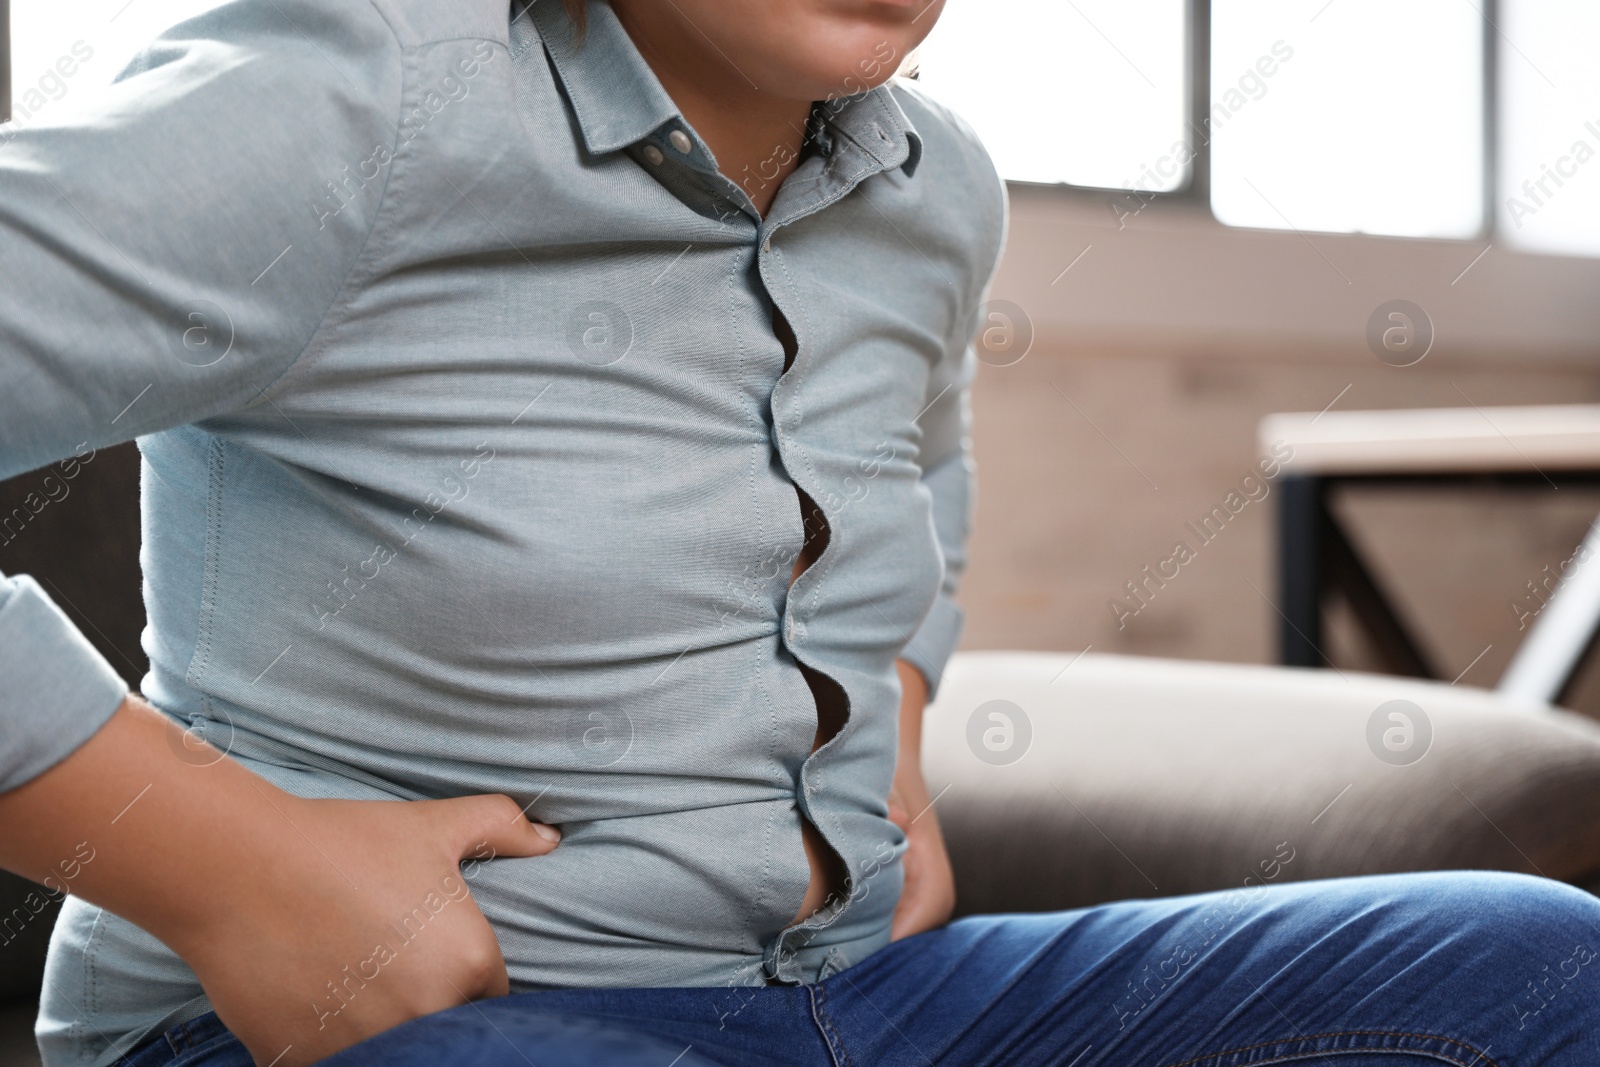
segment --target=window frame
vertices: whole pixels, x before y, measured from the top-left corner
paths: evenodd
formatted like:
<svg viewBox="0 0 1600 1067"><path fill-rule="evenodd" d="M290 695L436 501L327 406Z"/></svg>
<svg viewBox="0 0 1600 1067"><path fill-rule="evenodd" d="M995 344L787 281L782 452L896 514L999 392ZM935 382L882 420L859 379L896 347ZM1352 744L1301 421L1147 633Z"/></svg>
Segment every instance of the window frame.
<svg viewBox="0 0 1600 1067"><path fill-rule="evenodd" d="M1211 0L1188 0L1186 7L1186 58L1185 84L1192 155L1187 181L1174 190L1157 192L1079 185L1067 182L1047 183L1008 180L1009 184L1064 191L1076 195L1101 192L1141 201L1141 206L1157 200L1198 209L1220 226L1247 230L1217 221L1211 206L1211 150L1208 123L1211 111ZM1480 57L1482 76L1482 197L1476 234L1461 241L1498 238L1496 205L1499 201L1499 159L1498 126L1499 96L1498 0L1469 0L1481 16ZM1437 240L1441 238L1394 238L1400 240Z"/></svg>

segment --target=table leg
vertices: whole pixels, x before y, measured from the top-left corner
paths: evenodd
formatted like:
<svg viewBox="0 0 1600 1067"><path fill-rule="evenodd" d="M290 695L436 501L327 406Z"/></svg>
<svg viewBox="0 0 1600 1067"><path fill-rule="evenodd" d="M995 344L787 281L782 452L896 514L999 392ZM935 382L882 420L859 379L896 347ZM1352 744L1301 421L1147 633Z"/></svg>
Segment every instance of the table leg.
<svg viewBox="0 0 1600 1067"><path fill-rule="evenodd" d="M1319 476L1286 476L1279 485L1278 528L1279 662L1287 666L1321 667L1328 665L1320 650L1322 643L1321 606L1325 561L1326 486Z"/></svg>

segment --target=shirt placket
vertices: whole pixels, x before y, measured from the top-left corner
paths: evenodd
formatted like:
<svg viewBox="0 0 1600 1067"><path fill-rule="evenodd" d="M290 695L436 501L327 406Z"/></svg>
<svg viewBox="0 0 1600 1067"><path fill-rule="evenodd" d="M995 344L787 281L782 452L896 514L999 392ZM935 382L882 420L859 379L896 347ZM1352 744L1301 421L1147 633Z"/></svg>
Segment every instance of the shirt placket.
<svg viewBox="0 0 1600 1067"><path fill-rule="evenodd" d="M827 131L831 145L818 174L793 173L780 191L757 233L759 275L770 299L791 324L803 323L812 310L801 307L784 262L782 230L847 195L863 181L887 168L882 156L862 151L855 142ZM800 955L818 933L840 919L849 905L849 885L844 900L825 906L820 912L773 935L763 950L763 969L769 980L786 984L817 980L826 961L801 969ZM793 657L825 675L828 667L807 652L807 623L821 608L824 588L805 581L814 564L790 588L783 614L783 641ZM804 487L795 472L809 469L796 431L805 419L800 395L792 393L789 404L773 402L773 443L786 475L814 501L826 498L819 486ZM848 866L848 856L839 832L831 830L825 813L817 809L814 799L822 792L827 756L820 750L807 756L800 770L796 800L800 810ZM809 361L802 329L795 327L799 345L787 377L802 381Z"/></svg>
<svg viewBox="0 0 1600 1067"><path fill-rule="evenodd" d="M783 263L782 230L849 194L865 180L891 167L893 141L880 119L865 116L844 130L827 121L818 125L817 155L807 157L783 182L765 219L759 214L747 192L718 170L711 152L688 125L675 117L629 148L629 153L678 199L699 214L729 223L735 213L752 221L759 279L771 302L792 325L804 322L808 309L802 308ZM790 984L815 979L818 966L800 973L799 956L818 933L839 919L849 905L847 898L771 936L763 948L763 972L769 981ZM822 589L795 589L806 584L804 572L789 589L782 616L781 638L793 657L825 675L827 666L807 654L807 620L819 610ZM804 488L795 473L807 467L796 431L805 418L797 396L788 406L772 402L773 447L786 474L797 488ZM825 759L820 752L808 755L797 778L796 803L804 817L817 827L830 847L849 865L840 832L830 830L825 815L816 809L813 799L821 790ZM802 379L808 355L800 329L795 330L801 342L785 378ZM815 485L806 491L815 500L822 495ZM871 101L853 101L851 107L866 107Z"/></svg>

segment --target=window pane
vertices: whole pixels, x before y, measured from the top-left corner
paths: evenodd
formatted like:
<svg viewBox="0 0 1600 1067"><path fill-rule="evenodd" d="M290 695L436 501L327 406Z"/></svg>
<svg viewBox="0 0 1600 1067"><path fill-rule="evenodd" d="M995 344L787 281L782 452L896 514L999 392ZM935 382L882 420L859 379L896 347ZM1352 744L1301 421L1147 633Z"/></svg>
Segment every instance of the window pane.
<svg viewBox="0 0 1600 1067"><path fill-rule="evenodd" d="M935 30L919 51L921 85L968 121L983 139L1002 176L1012 180L1168 191L1187 181L1184 0L949 0Z"/></svg>
<svg viewBox="0 0 1600 1067"><path fill-rule="evenodd" d="M1243 226L1436 237L1471 237L1483 223L1482 136L1482 16L1465 0L1213 0L1211 113L1213 210L1222 222Z"/></svg>
<svg viewBox="0 0 1600 1067"><path fill-rule="evenodd" d="M1501 87L1500 132L1501 155L1498 224L1509 243L1542 251L1600 255L1600 65L1600 7L1590 0L1501 0L1499 55Z"/></svg>
<svg viewBox="0 0 1600 1067"><path fill-rule="evenodd" d="M11 0L13 119L21 125L46 119L52 110L86 100L112 81L134 55L166 28L196 13L220 5L221 0L40 0Z"/></svg>

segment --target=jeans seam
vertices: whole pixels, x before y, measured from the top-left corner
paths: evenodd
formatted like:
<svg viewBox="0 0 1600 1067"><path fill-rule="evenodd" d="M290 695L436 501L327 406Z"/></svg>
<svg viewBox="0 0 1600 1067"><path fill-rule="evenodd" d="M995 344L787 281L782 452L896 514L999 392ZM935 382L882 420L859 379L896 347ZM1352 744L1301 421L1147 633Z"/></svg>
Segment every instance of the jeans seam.
<svg viewBox="0 0 1600 1067"><path fill-rule="evenodd" d="M1439 1042L1459 1047L1467 1052L1475 1054L1473 1059L1467 1060L1444 1050L1398 1049L1375 1050L1370 1048L1358 1048L1323 1050L1308 1048L1303 1052L1254 1061L1250 1067L1263 1067L1267 1064L1282 1063L1297 1058L1383 1051L1429 1056L1464 1067L1499 1067L1495 1062L1487 1057L1486 1053L1463 1041L1434 1034L1381 1030L1345 1030L1284 1038L1219 1051L1187 1060L1166 1065L1166 1067L1194 1067L1201 1064L1219 1061L1223 1057L1296 1041L1303 1045L1325 1038L1352 1037L1397 1037Z"/></svg>
<svg viewBox="0 0 1600 1067"><path fill-rule="evenodd" d="M853 1067L849 1054L836 1027L826 1013L824 1007L825 990L821 984L806 985L811 1004L813 1018L827 1045L834 1067Z"/></svg>

